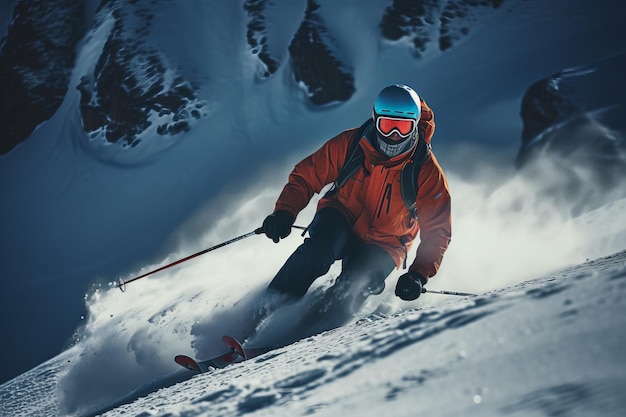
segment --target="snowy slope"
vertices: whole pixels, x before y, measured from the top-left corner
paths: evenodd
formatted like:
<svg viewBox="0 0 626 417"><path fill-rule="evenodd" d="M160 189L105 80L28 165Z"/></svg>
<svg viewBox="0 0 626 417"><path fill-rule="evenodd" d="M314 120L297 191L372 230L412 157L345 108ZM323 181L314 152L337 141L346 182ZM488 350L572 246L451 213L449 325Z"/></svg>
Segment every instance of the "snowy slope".
<svg viewBox="0 0 626 417"><path fill-rule="evenodd" d="M308 414L362 416L427 414L441 416L478 415L554 415L561 412L571 415L623 415L626 405L623 395L626 362L625 341L626 252L612 257L581 265L509 288L460 301L451 301L438 307L417 309L389 317L368 317L350 326L314 337L246 363L209 375L203 375L106 414L111 416L144 412L179 415L304 415ZM154 405L168 403L160 410Z"/></svg>
<svg viewBox="0 0 626 417"><path fill-rule="evenodd" d="M473 297L448 299L436 306L416 308L392 315L374 314L347 326L311 337L246 362L201 375L174 367L126 395L78 405L81 388L62 382L72 362L84 360L86 353L77 346L0 387L0 412L2 416L67 415L90 415L106 411L105 416L240 416L244 415L401 416L425 415L438 416L532 416L555 415L582 416L622 416L626 410L624 395L626 352L622 347L626 341L626 251L609 257L572 266L535 279ZM100 395L114 387L99 383ZM77 407L66 414L68 403ZM107 379L103 369L97 377Z"/></svg>
<svg viewBox="0 0 626 417"><path fill-rule="evenodd" d="M269 78L260 77L258 58L250 53L245 29L250 17L240 2L129 3L140 12L125 14L146 45L158 47L174 70L170 81L181 75L196 87L202 117L190 121L190 132L162 137L149 130L135 147L105 142L97 130L86 134L81 113L81 79L94 70L111 34L129 35L116 30L113 14L97 12L98 1L87 2L88 34L80 43L67 94L56 113L10 153L0 157L0 228L1 276L4 286L0 294L3 379L11 378L53 357L45 364L2 385L2 412L37 414L36 407L78 414L110 406L116 399L147 383L146 393L181 378L171 360L173 353L185 352L206 358L222 347L218 336L237 328L246 317L248 301L259 293L301 239L295 234L279 246L258 236L131 285L124 295L109 285L119 275L129 278L258 227L272 206L292 165L338 131L356 125L369 115L372 99L380 88L395 81L413 85L435 110L437 122L434 150L448 175L454 199L454 238L433 288L483 293L508 287L556 269L620 251L626 246L626 208L624 200L615 200L574 219L570 209L546 197L535 179L513 175L522 127L519 115L522 95L531 84L566 68L592 63L623 49L626 27L621 22L622 1L508 1L499 9L487 8L469 20L470 32L452 48L441 53L433 40L418 58L411 39L382 40L377 25L390 1L345 1L338 8L329 0L316 13L328 30L323 36L354 75L355 93L346 103L312 106L303 84L295 82L287 48L305 14L306 2L273 2L266 21L271 53L281 64ZM432 295L414 303L401 303L388 291L368 305L361 318L375 311L391 315L420 308L442 315L448 307L437 307L447 299ZM332 352L339 341L324 336L317 339ZM314 203L297 220L305 226L312 218ZM325 380L315 368L302 368L314 380ZM543 389L537 380L528 380L527 389ZM394 382L400 392L412 377ZM138 24L148 11L148 29ZM392 288L398 273L394 273L387 281ZM397 329L402 317L387 325ZM360 350L376 339L356 344ZM337 272L318 283L322 288ZM57 356L69 340L70 349ZM196 398L197 386L186 395ZM342 382L334 373L327 378ZM608 321L609 330L619 326Z"/></svg>

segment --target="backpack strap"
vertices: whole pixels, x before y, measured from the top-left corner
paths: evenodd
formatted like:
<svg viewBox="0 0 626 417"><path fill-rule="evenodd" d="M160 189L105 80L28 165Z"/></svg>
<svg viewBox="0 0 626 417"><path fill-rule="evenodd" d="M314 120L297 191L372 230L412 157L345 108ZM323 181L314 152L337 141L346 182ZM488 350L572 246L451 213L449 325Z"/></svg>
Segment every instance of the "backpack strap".
<svg viewBox="0 0 626 417"><path fill-rule="evenodd" d="M418 219L418 214L416 208L416 202L418 190L418 177L423 164L429 156L431 151L431 146L425 142L423 129L418 129L419 135L417 148L412 159L402 168L401 177L401 194L404 202L412 217ZM361 138L369 133L373 123L372 119L368 118L355 132L352 137L346 155L345 162L331 188L324 196L324 198L330 197L336 193L359 168L363 166L364 158L364 154L362 149L359 144Z"/></svg>
<svg viewBox="0 0 626 417"><path fill-rule="evenodd" d="M424 141L424 131L419 128L419 136L417 148L413 158L403 168L401 174L401 195L406 206L414 219L418 219L418 215L416 207L416 202L418 190L418 177L423 164L429 156L431 151L431 146Z"/></svg>
<svg viewBox="0 0 626 417"><path fill-rule="evenodd" d="M344 164L339 173L337 178L334 182L332 187L324 196L324 198L334 195L347 181L363 164L364 160L364 154L362 149L359 144L361 137L363 137L371 127L373 122L371 118L369 118L357 129L356 129L350 141L346 154Z"/></svg>

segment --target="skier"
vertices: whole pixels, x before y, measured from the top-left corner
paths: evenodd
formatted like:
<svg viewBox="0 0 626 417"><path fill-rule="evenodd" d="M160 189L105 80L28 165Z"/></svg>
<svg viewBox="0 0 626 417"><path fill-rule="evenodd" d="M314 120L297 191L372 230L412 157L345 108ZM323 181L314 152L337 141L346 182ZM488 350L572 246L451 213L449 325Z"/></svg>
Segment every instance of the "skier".
<svg viewBox="0 0 626 417"><path fill-rule="evenodd" d="M276 203L274 212L265 218L261 230L276 243L289 235L298 213L307 206L311 198L328 184L335 182L333 189L319 201L317 211L308 230L309 235L287 260L268 286L266 292L281 299L280 304L302 298L316 279L327 273L336 260L342 260L342 270L331 290L348 314L355 311L370 294L381 294L385 287L385 279L395 268L406 267L406 257L419 230L420 240L415 259L406 272L399 277L395 287L395 295L404 300L416 300L429 279L436 274L451 238L450 196L445 176L429 146L435 127L433 112L414 90L405 85L397 84L382 89L374 100L372 120L358 138L352 139L358 129L346 130L328 141L318 150L295 166ZM412 197L414 211L404 203L405 185L401 185L402 171L410 161L420 164L411 185L417 192ZM356 146L350 147L351 140L356 140L362 157L358 169L342 184L336 183Z"/></svg>

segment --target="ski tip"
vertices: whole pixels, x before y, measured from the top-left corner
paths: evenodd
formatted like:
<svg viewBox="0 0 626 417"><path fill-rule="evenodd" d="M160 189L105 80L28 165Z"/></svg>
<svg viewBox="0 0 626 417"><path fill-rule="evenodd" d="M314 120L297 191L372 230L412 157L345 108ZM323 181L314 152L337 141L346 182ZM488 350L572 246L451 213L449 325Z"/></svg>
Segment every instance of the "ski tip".
<svg viewBox="0 0 626 417"><path fill-rule="evenodd" d="M223 335L222 339L225 345L238 354L245 360L247 359L247 356L244 349L242 345L238 340L233 337L228 335Z"/></svg>
<svg viewBox="0 0 626 417"><path fill-rule="evenodd" d="M240 342L235 338L229 335L225 335L221 337L224 343L229 344L235 343L236 344L240 344Z"/></svg>
<svg viewBox="0 0 626 417"><path fill-rule="evenodd" d="M187 369L201 373L203 371L202 370L196 360L188 356L184 355L177 355L174 359L177 364L186 368Z"/></svg>

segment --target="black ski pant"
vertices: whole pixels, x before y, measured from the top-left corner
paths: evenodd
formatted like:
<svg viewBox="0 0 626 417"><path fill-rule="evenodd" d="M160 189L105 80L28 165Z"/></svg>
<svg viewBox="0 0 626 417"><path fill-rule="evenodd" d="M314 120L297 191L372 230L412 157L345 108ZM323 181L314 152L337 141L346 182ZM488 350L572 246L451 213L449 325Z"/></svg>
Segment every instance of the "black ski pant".
<svg viewBox="0 0 626 417"><path fill-rule="evenodd" d="M386 277L395 269L395 263L392 257L380 247L366 243L354 235L346 218L337 210L333 208L323 208L317 212L308 231L309 235L288 259L269 285L268 292L278 293L292 299L302 298L316 279L328 272L335 260L342 260L342 271L335 283L334 290L340 292L355 292L371 294L379 294L384 290Z"/></svg>

